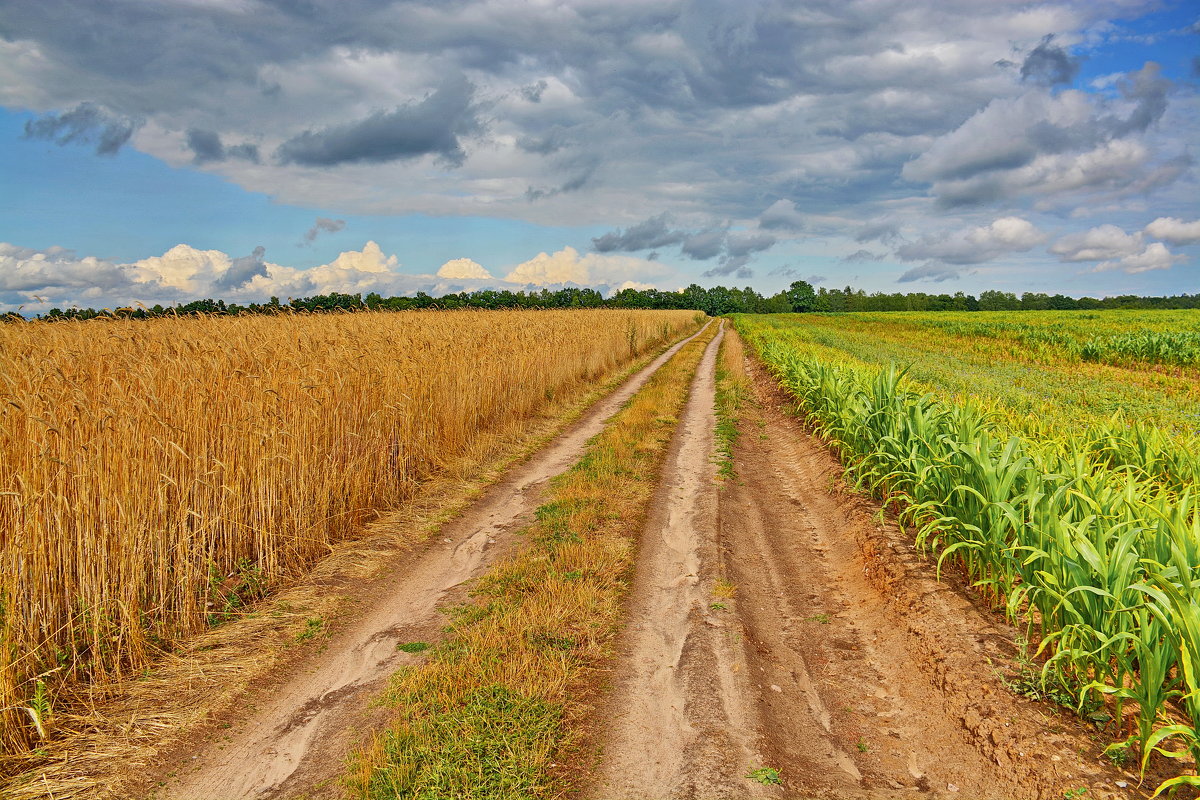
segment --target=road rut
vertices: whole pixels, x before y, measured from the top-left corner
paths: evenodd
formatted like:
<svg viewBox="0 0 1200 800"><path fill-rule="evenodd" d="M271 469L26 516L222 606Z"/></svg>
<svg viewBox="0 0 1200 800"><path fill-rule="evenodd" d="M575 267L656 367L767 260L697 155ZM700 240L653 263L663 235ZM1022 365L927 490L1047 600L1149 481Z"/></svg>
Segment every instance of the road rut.
<svg viewBox="0 0 1200 800"><path fill-rule="evenodd" d="M600 763L583 795L591 800L665 800L669 798L969 798L973 800L1061 800L1065 793L1088 787L1087 798L1127 797L1137 779L1099 758L1100 746L1076 718L1013 694L1003 683L1016 651L1014 631L975 603L960 582L936 580L931 563L914 551L902 531L880 520L878 506L844 488L840 463L788 410L792 404L758 366L749 362L751 396L743 406L734 458L735 479L717 484L713 462L713 352L707 353L666 465L655 508L643 533L627 629L620 642L611 696L601 710L605 726ZM724 595L721 580L737 588L731 600Z"/></svg>

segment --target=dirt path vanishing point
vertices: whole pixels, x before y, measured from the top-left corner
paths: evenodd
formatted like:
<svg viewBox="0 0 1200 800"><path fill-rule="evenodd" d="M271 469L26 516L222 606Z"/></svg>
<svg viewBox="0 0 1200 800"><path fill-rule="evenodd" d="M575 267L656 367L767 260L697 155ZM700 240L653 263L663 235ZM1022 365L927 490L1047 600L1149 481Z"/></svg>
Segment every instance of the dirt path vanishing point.
<svg viewBox="0 0 1200 800"><path fill-rule="evenodd" d="M515 532L531 522L547 481L570 467L581 455L588 440L600 432L604 424L692 336L676 344L587 411L578 423L492 488L458 518L444 526L434 540L403 556L388 576L361 588L362 612L333 633L326 646L296 664L274 685L260 687L244 700L245 718L193 753L179 752L173 778L153 797L174 800L239 800L243 798L336 797L340 792L335 780L344 770L346 754L365 732L385 722L381 711L367 708L367 700L383 688L389 675L414 657L396 649L404 641L436 641L445 622L438 609L464 596L462 586L516 546Z"/></svg>
<svg viewBox="0 0 1200 800"><path fill-rule="evenodd" d="M734 462L737 478L717 486L713 458L713 344L697 374L641 544L637 573L610 698L600 711L604 727L601 763L584 796L592 800L665 800L669 798L961 798L965 800L1058 800L1085 786L1088 798L1132 798L1136 779L1099 760L1099 746L1076 719L1014 695L1004 687L1001 672L1015 655L1014 632L972 603L961 586L935 580L932 567L893 525L879 524L878 507L840 487L841 466L784 408L787 401L759 367L752 369L752 399L744 404ZM746 776L764 766L778 770L782 785L764 785ZM720 580L736 585L735 599L724 599Z"/></svg>

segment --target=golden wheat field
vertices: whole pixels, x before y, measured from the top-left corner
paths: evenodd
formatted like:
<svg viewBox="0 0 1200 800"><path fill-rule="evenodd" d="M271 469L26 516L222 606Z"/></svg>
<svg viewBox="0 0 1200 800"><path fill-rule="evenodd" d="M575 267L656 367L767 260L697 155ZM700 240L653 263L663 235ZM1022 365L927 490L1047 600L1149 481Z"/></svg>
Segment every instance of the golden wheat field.
<svg viewBox="0 0 1200 800"><path fill-rule="evenodd" d="M532 414L554 397L592 382L696 324L694 312L577 310L551 311L366 313L347 315L121 320L0 325L0 638L0 741L8 753L34 743L56 689L104 682L142 666L181 637L219 621L360 531L364 522L402 503L422 480L440 472L471 447L475 434Z"/></svg>

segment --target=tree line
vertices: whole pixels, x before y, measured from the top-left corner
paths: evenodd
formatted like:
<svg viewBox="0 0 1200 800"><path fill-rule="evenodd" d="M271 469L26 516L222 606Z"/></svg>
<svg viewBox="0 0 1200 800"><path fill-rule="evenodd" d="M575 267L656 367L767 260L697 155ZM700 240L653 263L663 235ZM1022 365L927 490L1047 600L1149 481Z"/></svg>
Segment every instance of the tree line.
<svg viewBox="0 0 1200 800"><path fill-rule="evenodd" d="M693 284L678 292L626 288L606 298L596 289L571 287L552 291L477 290L434 297L422 291L412 296L383 297L373 292L366 295L334 293L289 299L285 304L273 296L268 303L242 305L217 299L205 299L178 305L139 306L115 309L53 308L35 318L47 320L116 317L144 319L168 316L344 312L367 310L400 311L420 309L529 309L596 308L699 310L713 316L735 313L843 312L856 311L980 311L1005 310L1154 309L1200 308L1200 294L1151 297L1124 295L1100 299L1026 292L1020 295L990 289L976 296L959 292L952 294L866 292L847 286L843 289L814 288L807 281L795 281L788 289L767 297L752 288L703 287ZM21 320L21 315L9 314L8 319Z"/></svg>

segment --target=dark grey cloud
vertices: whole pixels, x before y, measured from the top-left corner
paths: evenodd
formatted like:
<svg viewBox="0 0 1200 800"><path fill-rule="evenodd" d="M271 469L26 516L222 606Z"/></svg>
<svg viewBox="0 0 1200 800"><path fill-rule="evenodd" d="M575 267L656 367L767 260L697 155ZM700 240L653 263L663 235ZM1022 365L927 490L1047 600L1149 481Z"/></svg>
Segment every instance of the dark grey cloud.
<svg viewBox="0 0 1200 800"><path fill-rule="evenodd" d="M681 250L683 254L694 260L707 260L717 257L724 250L728 231L724 226L705 230L687 236L682 240Z"/></svg>
<svg viewBox="0 0 1200 800"><path fill-rule="evenodd" d="M520 92L523 97L528 101L534 103L539 103L543 94L548 87L548 83L544 80L540 80L533 84L521 87Z"/></svg>
<svg viewBox="0 0 1200 800"><path fill-rule="evenodd" d="M1065 49L1053 43L1055 38L1053 34L1047 34L1037 46L1026 56L1021 65L1020 72L1022 80L1030 81L1049 86L1071 83L1079 71L1080 61L1067 53Z"/></svg>
<svg viewBox="0 0 1200 800"><path fill-rule="evenodd" d="M257 163L259 159L258 147L250 142L226 147L222 142L220 135L213 131L194 128L190 128L187 133L186 140L187 145L194 155L194 163L199 164L217 161L222 161L229 158L242 159Z"/></svg>
<svg viewBox="0 0 1200 800"><path fill-rule="evenodd" d="M768 275L774 277L782 277L794 280L800 280L808 283L814 286L821 284L829 280L828 276L812 273L804 275L799 267L784 264L769 270Z"/></svg>
<svg viewBox="0 0 1200 800"><path fill-rule="evenodd" d="M541 155L548 155L558 152L568 145L570 141L565 128L555 125L543 134L535 135L523 135L517 138L516 143L518 148L526 152Z"/></svg>
<svg viewBox="0 0 1200 800"><path fill-rule="evenodd" d="M48 140L60 145L75 144L95 145L97 155L113 156L127 143L138 126L136 121L113 114L90 102L85 102L62 114L47 114L26 122L24 129L24 138Z"/></svg>
<svg viewBox="0 0 1200 800"><path fill-rule="evenodd" d="M672 228L669 224L669 215L665 212L623 230L618 229L592 239L593 249L597 252L633 252L649 249L660 248L680 244L687 235L686 231Z"/></svg>
<svg viewBox="0 0 1200 800"><path fill-rule="evenodd" d="M763 232L754 232L752 233L731 233L726 237L725 246L727 255L734 258L747 256L753 253L760 252L770 249L778 241L775 235Z"/></svg>
<svg viewBox="0 0 1200 800"><path fill-rule="evenodd" d="M187 144L194 154L194 162L199 163L224 159L224 148L219 136L216 132L191 128L187 133Z"/></svg>
<svg viewBox="0 0 1200 800"><path fill-rule="evenodd" d="M1167 107L1167 97L1172 85L1171 81L1161 75L1161 66L1154 62L1149 62L1140 70L1130 73L1117 84L1126 100L1133 101L1134 107L1129 116L1123 119L1114 115L1107 115L1101 119L1102 128L1112 137L1120 137L1143 132L1162 117Z"/></svg>
<svg viewBox="0 0 1200 800"><path fill-rule="evenodd" d="M854 235L854 241L861 243L872 241L879 241L885 244L891 244L899 238L899 228L895 223L887 220L883 220L875 222L867 223L858 228Z"/></svg>
<svg viewBox="0 0 1200 800"><path fill-rule="evenodd" d="M864 249L860 249L839 259L844 263L876 262L885 260L888 255L881 253L877 253Z"/></svg>
<svg viewBox="0 0 1200 800"><path fill-rule="evenodd" d="M255 276L267 276L267 267L264 259L265 253L265 247L257 246L250 255L232 259L229 267L218 277L213 282L213 287L227 291L241 287L250 282Z"/></svg>
<svg viewBox="0 0 1200 800"><path fill-rule="evenodd" d="M744 255L740 256L723 256L717 265L701 273L705 277L726 277L733 276L739 278L750 278L754 277L754 271L748 267L749 256Z"/></svg>
<svg viewBox="0 0 1200 800"><path fill-rule="evenodd" d="M596 172L598 165L593 163L582 168L574 175L556 187L535 189L531 186L527 187L525 195L529 203L568 193L578 192L588 186Z"/></svg>
<svg viewBox="0 0 1200 800"><path fill-rule="evenodd" d="M322 217L317 217L312 227L305 233L304 238L305 243L312 243L319 235L322 232L334 233L339 232L345 228L346 224L345 220Z"/></svg>
<svg viewBox="0 0 1200 800"><path fill-rule="evenodd" d="M799 231L804 230L805 226L804 216L798 209L794 201L785 198L775 202L759 215L758 224L760 228L770 230Z"/></svg>
<svg viewBox="0 0 1200 800"><path fill-rule="evenodd" d="M450 80L420 102L407 104L389 112L377 112L359 121L301 133L280 145L275 154L280 163L325 167L348 163L378 163L435 155L448 165L461 166L466 157L459 138L477 132L481 127L471 103L474 87L466 79Z"/></svg>
<svg viewBox="0 0 1200 800"><path fill-rule="evenodd" d="M910 269L897 278L897 283L905 283L922 281L938 283L958 278L964 274L963 270L959 267L954 267L932 262L921 266Z"/></svg>
<svg viewBox="0 0 1200 800"><path fill-rule="evenodd" d="M731 231L728 222L697 231L672 226L670 215L665 212L623 230L618 229L592 239L593 249L597 252L631 252L654 249L653 258L658 256L657 248L679 245L682 256L698 261L707 261L719 257L718 265L702 273L706 277L736 275L748 278L753 272L748 266L754 254L767 251L778 242L776 235L763 230L740 232Z"/></svg>

